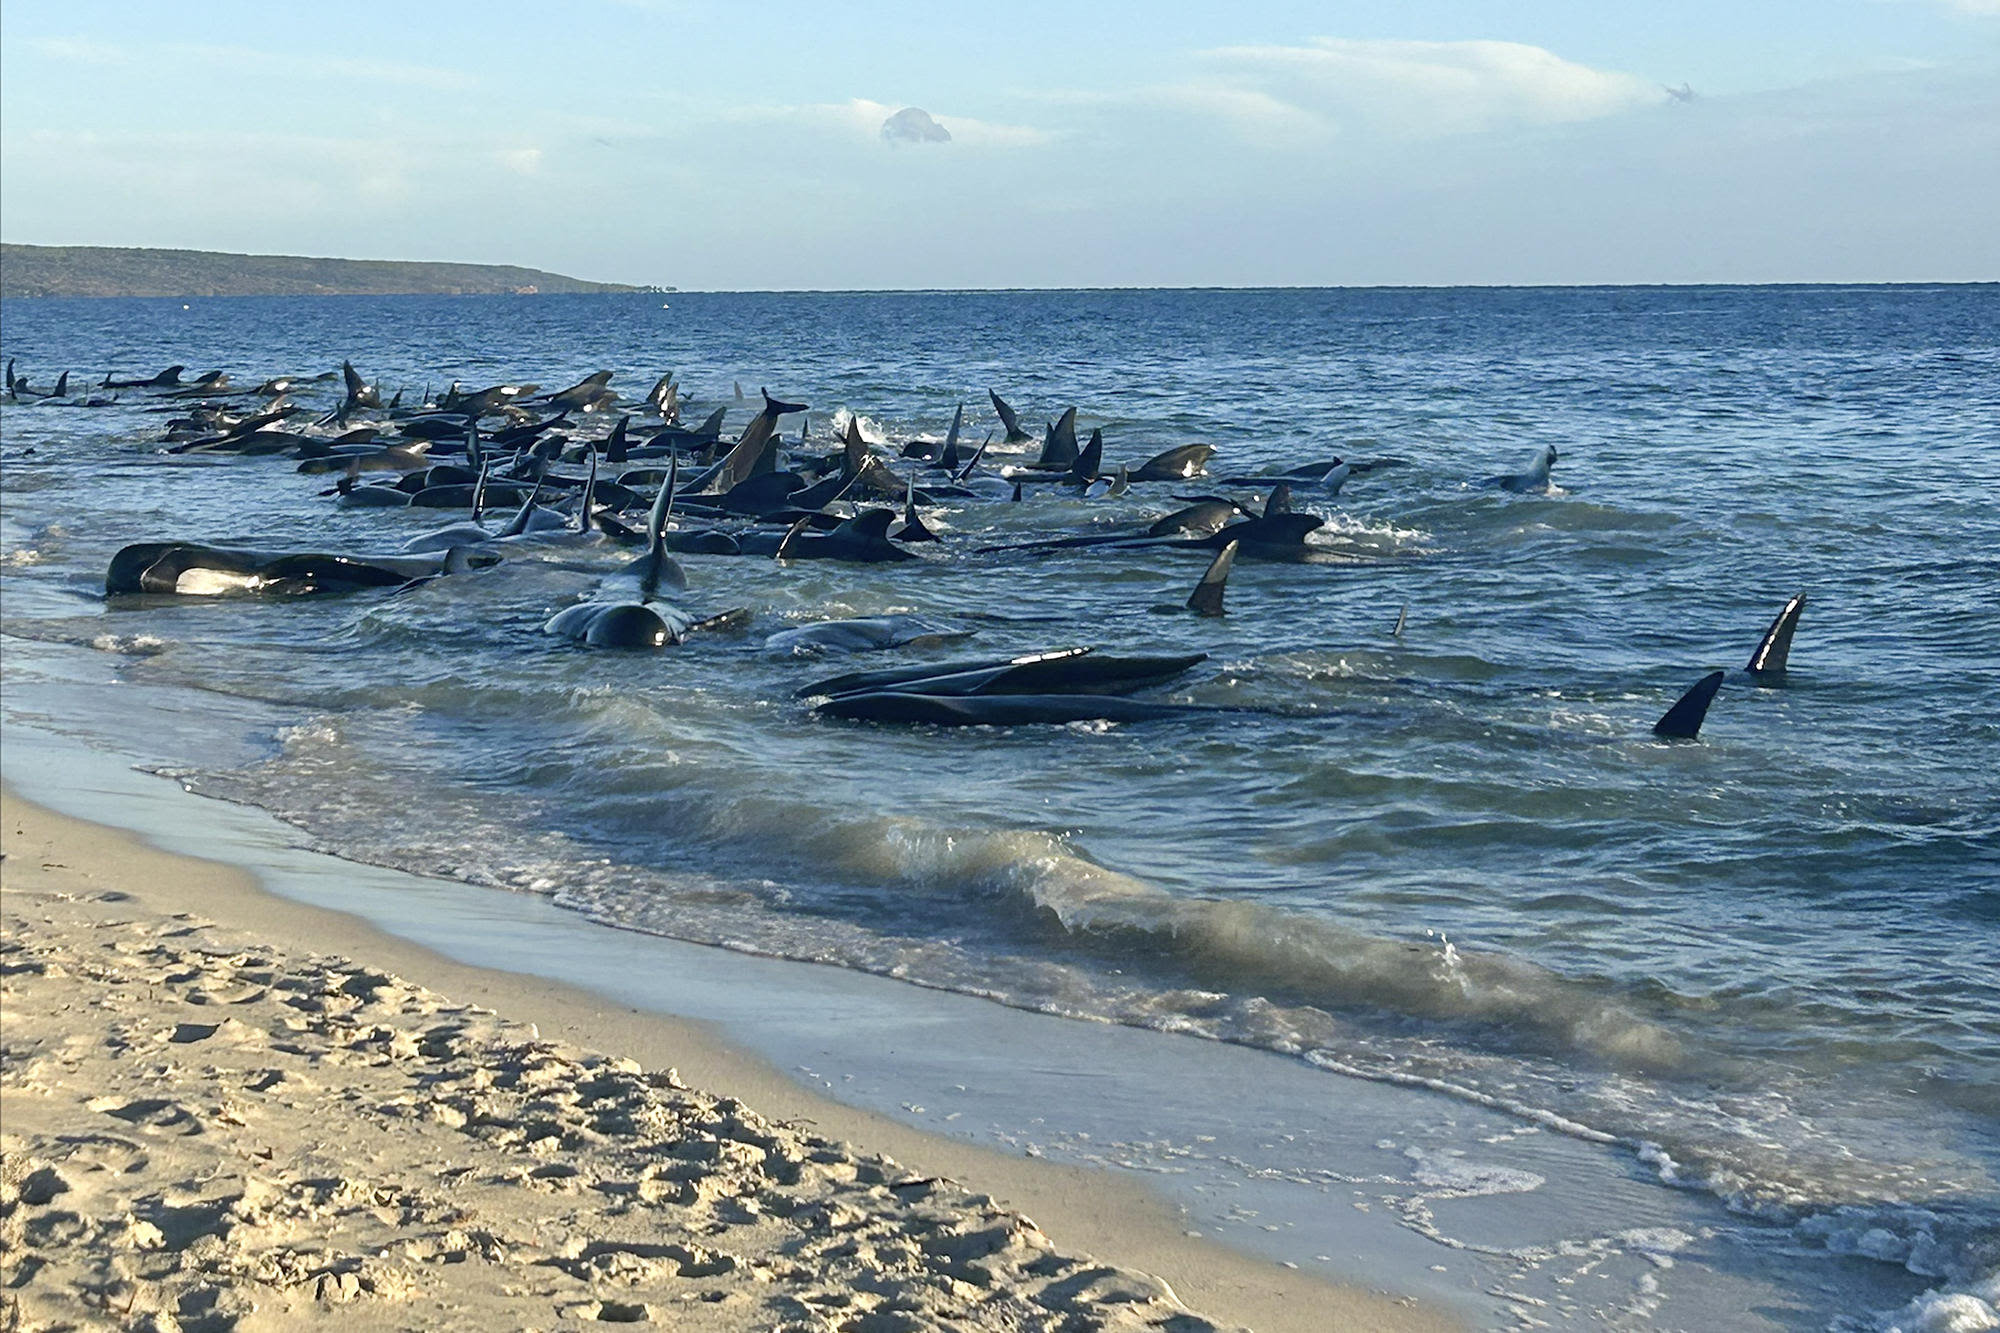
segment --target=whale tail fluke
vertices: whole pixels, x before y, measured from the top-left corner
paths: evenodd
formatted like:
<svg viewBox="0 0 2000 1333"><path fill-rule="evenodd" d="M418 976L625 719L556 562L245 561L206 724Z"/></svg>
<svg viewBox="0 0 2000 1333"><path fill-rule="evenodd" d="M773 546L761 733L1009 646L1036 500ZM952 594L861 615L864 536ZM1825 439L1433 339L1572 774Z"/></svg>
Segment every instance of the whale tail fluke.
<svg viewBox="0 0 2000 1333"><path fill-rule="evenodd" d="M989 397L1006 432L1005 443L1012 444L1027 442L1031 438L1020 427L1017 415L1012 407L999 397L996 391L989 390Z"/></svg>
<svg viewBox="0 0 2000 1333"><path fill-rule="evenodd" d="M1654 735L1663 739L1688 740L1696 739L1711 705L1727 674L1716 670L1705 676L1686 692L1653 727Z"/></svg>

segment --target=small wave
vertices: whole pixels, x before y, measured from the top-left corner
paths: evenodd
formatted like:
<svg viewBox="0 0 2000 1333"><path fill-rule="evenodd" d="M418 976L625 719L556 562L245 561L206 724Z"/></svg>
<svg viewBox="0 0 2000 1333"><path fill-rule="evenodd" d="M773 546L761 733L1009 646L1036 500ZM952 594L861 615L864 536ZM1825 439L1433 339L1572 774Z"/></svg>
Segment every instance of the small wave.
<svg viewBox="0 0 2000 1333"><path fill-rule="evenodd" d="M164 652L171 646L168 641L151 635L143 634L130 635L100 634L89 640L89 646L99 651L138 657L154 656Z"/></svg>

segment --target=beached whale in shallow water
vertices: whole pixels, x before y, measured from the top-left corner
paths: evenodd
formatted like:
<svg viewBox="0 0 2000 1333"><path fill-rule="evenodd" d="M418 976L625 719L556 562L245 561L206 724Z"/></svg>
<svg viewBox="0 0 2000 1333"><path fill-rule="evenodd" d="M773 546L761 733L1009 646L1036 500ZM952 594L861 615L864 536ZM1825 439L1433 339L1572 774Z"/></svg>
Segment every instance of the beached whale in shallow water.
<svg viewBox="0 0 2000 1333"><path fill-rule="evenodd" d="M881 691L839 696L820 703L814 710L816 715L851 720L949 726L1009 726L1039 724L1062 724L1084 721L1133 722L1237 710L1207 706L1158 703L1114 696L1075 694L1001 694L964 697L931 695L899 691Z"/></svg>
<svg viewBox="0 0 2000 1333"><path fill-rule="evenodd" d="M663 591L686 589L686 572L666 549L665 534L675 496L674 477L672 471L662 485L648 517L649 549L620 572L606 578L590 599L559 611L545 623L543 632L598 648L657 649L682 642L691 632L746 623L750 615L741 609L700 620L662 598Z"/></svg>
<svg viewBox="0 0 2000 1333"><path fill-rule="evenodd" d="M804 531L810 522L810 516L799 519L781 541L775 553L776 560L829 559L867 563L880 563L912 560L919 557L888 539L888 528L900 517L892 509L870 509L842 522L831 531L808 537Z"/></svg>
<svg viewBox="0 0 2000 1333"><path fill-rule="evenodd" d="M765 647L771 651L808 655L857 652L904 646L932 646L961 641L972 636L972 632L940 629L917 617L905 614L819 622L776 632L766 640Z"/></svg>
<svg viewBox="0 0 2000 1333"><path fill-rule="evenodd" d="M395 588L449 573L498 564L498 556L471 553L460 547L439 554L382 556L316 552L272 552L243 548L223 548L188 542L155 542L129 545L114 555L106 577L106 594L159 594L189 596L213 596L250 593L294 596L344 593L370 588Z"/></svg>
<svg viewBox="0 0 2000 1333"><path fill-rule="evenodd" d="M175 364L151 377L140 379L116 379L108 372L98 387L116 389L141 388L167 388L179 386L181 373L187 368L183 365Z"/></svg>
<svg viewBox="0 0 2000 1333"><path fill-rule="evenodd" d="M1134 482L1142 482L1191 479L1204 473L1208 460L1215 454L1215 447L1207 444L1191 444L1163 451L1135 468L1128 469L1129 479Z"/></svg>
<svg viewBox="0 0 2000 1333"><path fill-rule="evenodd" d="M1490 477L1482 484L1516 493L1541 493L1552 489L1551 470L1558 457L1558 451L1554 445L1544 447L1526 469L1520 472Z"/></svg>
<svg viewBox="0 0 2000 1333"><path fill-rule="evenodd" d="M956 662L845 674L817 681L795 692L797 697L849 695L887 690L943 696L1002 694L1124 694L1175 679L1208 658L1206 653L1163 656L1123 656L1099 653L1092 647L1073 647L1007 658Z"/></svg>

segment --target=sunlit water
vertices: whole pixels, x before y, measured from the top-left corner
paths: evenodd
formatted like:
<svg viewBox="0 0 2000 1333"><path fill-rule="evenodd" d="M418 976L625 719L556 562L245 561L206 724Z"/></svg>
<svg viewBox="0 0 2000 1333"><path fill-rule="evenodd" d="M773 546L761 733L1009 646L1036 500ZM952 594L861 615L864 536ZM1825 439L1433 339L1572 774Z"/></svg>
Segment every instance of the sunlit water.
<svg viewBox="0 0 2000 1333"><path fill-rule="evenodd" d="M1263 1045L1331 1069L1442 1087L1577 1135L1624 1144L1664 1178L1796 1225L1802 1240L1962 1283L1993 1267L2000 1189L2000 289L1960 288L762 295L539 298L8 302L4 346L32 379L224 367L242 384L352 360L391 389L532 379L554 389L605 367L629 396L673 368L703 413L742 385L811 403L815 449L850 410L885 447L943 431L961 401L975 445L994 424L985 391L997 386L1034 428L1073 403L1117 463L1205 440L1220 474L1335 456L1408 459L1321 500L1320 564L1237 564L1222 621L1178 612L1206 557L1170 551L973 555L973 546L1132 526L1205 485L1140 486L1124 499L952 505L943 547L900 567L689 556L691 613L749 607L752 627L643 657L567 648L540 633L545 618L626 557L611 549L530 556L393 597L104 604L104 566L123 542L165 538L386 551L449 513L335 509L288 459L168 458L143 394L100 409L4 407L6 630L120 653L127 679L191 689L219 743L184 760L197 789L263 804L345 855L541 894L616 925L886 973L1036 1008ZM1139 724L942 731L817 722L792 690L830 670L1078 644L1211 656L1166 698L1269 709ZM1726 686L1697 745L1656 743L1649 725L1704 670L1740 666L1779 605L1810 592L1786 689ZM967 644L827 663L765 650L766 636L801 621L899 611L975 634ZM1515 496L1476 484L1556 445L1555 493ZM247 765L222 743L255 718L263 752Z"/></svg>

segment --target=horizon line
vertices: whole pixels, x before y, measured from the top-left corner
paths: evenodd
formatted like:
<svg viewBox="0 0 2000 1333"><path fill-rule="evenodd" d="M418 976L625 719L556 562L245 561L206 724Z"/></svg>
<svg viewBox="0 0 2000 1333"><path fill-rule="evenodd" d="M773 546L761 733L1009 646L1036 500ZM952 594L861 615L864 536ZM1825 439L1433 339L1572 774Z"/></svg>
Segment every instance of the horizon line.
<svg viewBox="0 0 2000 1333"><path fill-rule="evenodd" d="M451 299L620 299L656 296L732 295L828 295L863 296L1144 292L1377 291L1531 291L1739 289L1829 289L2000 286L2000 278L1944 279L1816 280L1808 279L1676 281L1281 283L1214 284L1132 284L1012 286L713 288L670 287L662 284L625 284L595 279L577 280L634 287L627 292L351 293L182 294L147 296L51 296L0 294L4 300L184 300L444 298ZM362 262L463 263L478 267L527 267L519 265L486 265L473 261L358 261Z"/></svg>

